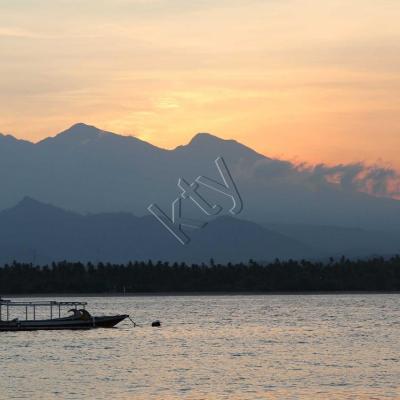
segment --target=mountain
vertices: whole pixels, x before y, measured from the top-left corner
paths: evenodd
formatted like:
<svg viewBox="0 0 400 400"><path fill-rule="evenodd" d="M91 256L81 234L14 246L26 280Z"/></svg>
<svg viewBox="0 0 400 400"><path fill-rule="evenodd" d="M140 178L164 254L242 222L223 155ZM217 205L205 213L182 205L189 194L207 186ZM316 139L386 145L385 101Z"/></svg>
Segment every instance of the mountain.
<svg viewBox="0 0 400 400"><path fill-rule="evenodd" d="M82 154L89 154L95 152L104 152L105 154L121 156L129 155L133 152L137 153L143 158L152 152L156 153L164 151L152 145L137 138L130 136L122 136L111 132L103 131L95 127L79 123L53 137L46 138L38 143L37 146L44 154L48 151L53 153L57 152L70 153L80 152Z"/></svg>
<svg viewBox="0 0 400 400"><path fill-rule="evenodd" d="M9 263L14 260L44 264L60 260L103 262L125 262L138 260L202 262L208 263L211 257L217 262L233 262L253 260L271 260L277 258L299 257L308 254L309 249L299 242L279 233L263 228L252 222L244 221L230 217L219 217L212 221L202 229L190 233L192 239L187 246L181 245L153 216L137 217L128 213L109 213L84 215L64 210L26 197L12 208L0 212L0 264Z"/></svg>
<svg viewBox="0 0 400 400"><path fill-rule="evenodd" d="M26 197L15 206L0 212L0 264L10 263L14 260L41 264L65 260L71 261L124 263L137 260L145 261L150 260L156 261L208 263L211 258L220 263L235 262L245 262L250 259L266 262L276 259L301 258L324 259L345 255L349 257L366 257L378 254L389 255L399 253L400 241L397 236L389 233L339 227L268 224L264 227L252 222L226 216L214 218L202 229L186 230L191 240L187 245L183 246L152 216L137 217L129 213L107 213L83 215L40 202L30 197Z"/></svg>
<svg viewBox="0 0 400 400"><path fill-rule="evenodd" d="M359 191L352 166L339 166L347 173L339 184L325 178L330 172L335 178L337 170L327 171L324 165L307 172L290 162L268 158L233 140L224 140L207 133L198 134L188 143L171 150L162 149L134 137L123 136L80 123L55 136L34 144L7 136L0 136L0 209L11 207L26 195L47 203L56 204L62 208L80 213L128 212L140 216L148 215L147 207L154 202L169 215L171 208L171 203L180 193L177 183L180 177L190 183L201 174L220 183L221 178L214 162L217 157L223 156L243 200L243 209L240 218L258 223L268 221L281 224L340 226L350 228L398 232L400 225L400 201L389 198L378 197ZM231 199L212 190L202 188L202 194L211 203L220 204L226 210L231 207ZM197 208L190 204L186 208L187 215L196 215ZM379 181L374 185L379 188Z"/></svg>
<svg viewBox="0 0 400 400"><path fill-rule="evenodd" d="M355 228L349 228L337 226L327 226L296 224L287 224L270 223L262 225L286 236L302 242L311 249L314 258L340 257L345 254L348 257L369 257L375 255L385 255L400 254L400 237L396 233Z"/></svg>

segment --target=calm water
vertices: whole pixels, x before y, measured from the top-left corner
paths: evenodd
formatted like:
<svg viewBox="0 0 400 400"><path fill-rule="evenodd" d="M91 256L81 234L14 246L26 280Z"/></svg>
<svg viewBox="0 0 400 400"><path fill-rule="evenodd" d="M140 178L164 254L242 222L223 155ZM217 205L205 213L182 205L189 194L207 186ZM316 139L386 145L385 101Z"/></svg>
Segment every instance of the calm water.
<svg viewBox="0 0 400 400"><path fill-rule="evenodd" d="M270 296L190 296L99 298L78 298L90 302L89 310L98 313L130 313L141 326L134 329L130 322L122 323L119 328L76 332L40 332L0 333L1 368L0 373L0 399L11 399L238 399L400 399L400 295L274 295ZM150 327L150 322L158 318L164 323L161 329Z"/></svg>

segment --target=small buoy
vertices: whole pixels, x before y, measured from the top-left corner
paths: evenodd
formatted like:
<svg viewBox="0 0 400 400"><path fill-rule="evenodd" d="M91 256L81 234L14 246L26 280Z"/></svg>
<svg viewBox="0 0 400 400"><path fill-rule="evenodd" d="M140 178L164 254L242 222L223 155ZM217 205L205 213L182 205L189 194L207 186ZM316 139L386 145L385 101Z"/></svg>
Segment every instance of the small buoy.
<svg viewBox="0 0 400 400"><path fill-rule="evenodd" d="M161 322L159 320L155 320L157 321L152 322L151 326L154 327L161 327Z"/></svg>

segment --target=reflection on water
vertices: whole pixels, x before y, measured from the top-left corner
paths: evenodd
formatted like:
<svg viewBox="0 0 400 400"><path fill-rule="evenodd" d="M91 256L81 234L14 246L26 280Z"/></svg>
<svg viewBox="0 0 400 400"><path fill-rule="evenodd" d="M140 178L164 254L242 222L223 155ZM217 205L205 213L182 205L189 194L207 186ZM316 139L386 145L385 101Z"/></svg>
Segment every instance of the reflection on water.
<svg viewBox="0 0 400 400"><path fill-rule="evenodd" d="M276 399L400 399L400 295L272 295L268 296L193 296L86 298L75 299L89 302L89 310L95 313L130 313L141 326L134 329L129 321L121 323L117 329L82 331L0 333L1 368L0 373L0 399L51 399L55 398L78 399ZM159 318L163 323L162 328L151 328L150 323Z"/></svg>

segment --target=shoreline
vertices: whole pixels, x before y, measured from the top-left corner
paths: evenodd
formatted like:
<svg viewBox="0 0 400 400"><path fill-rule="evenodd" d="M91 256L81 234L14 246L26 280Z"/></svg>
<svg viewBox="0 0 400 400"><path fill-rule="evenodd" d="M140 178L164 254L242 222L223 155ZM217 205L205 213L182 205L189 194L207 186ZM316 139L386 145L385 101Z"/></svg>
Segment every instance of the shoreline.
<svg viewBox="0 0 400 400"><path fill-rule="evenodd" d="M116 293L69 293L19 294L2 294L0 297L6 298L10 297L17 298L37 298L60 297L122 297L191 297L214 296L290 296L331 295L389 295L400 294L400 291L296 291L284 292L280 291L274 292L211 292L148 292Z"/></svg>

